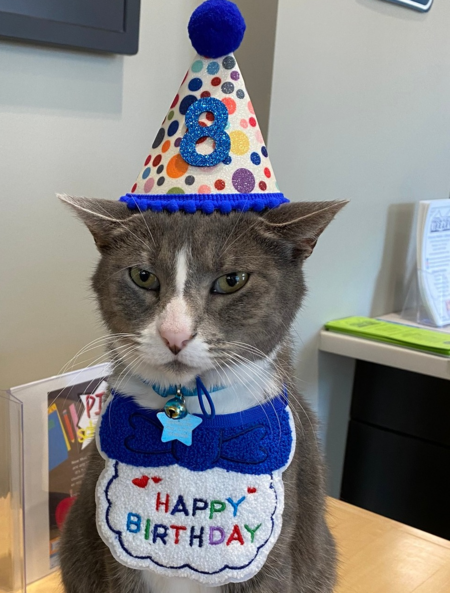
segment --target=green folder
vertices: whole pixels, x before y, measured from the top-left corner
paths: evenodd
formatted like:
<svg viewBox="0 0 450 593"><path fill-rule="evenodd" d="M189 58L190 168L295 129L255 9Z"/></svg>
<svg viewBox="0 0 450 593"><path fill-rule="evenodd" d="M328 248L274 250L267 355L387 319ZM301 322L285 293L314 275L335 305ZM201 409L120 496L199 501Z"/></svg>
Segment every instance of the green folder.
<svg viewBox="0 0 450 593"><path fill-rule="evenodd" d="M347 334L357 337L374 340L404 347L425 351L444 356L450 356L450 334L432 330L422 329L394 323L382 321L365 317L349 317L343 319L332 321L325 324L325 328L330 331Z"/></svg>

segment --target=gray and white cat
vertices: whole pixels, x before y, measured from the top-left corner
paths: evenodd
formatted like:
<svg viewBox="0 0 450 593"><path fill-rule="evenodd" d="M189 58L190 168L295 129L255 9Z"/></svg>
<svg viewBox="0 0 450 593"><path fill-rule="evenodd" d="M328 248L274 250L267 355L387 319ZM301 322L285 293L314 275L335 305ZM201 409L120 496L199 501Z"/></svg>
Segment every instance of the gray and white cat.
<svg viewBox="0 0 450 593"><path fill-rule="evenodd" d="M284 475L285 505L281 535L260 572L249 581L211 588L191 580L159 576L149 571L126 568L115 560L97 533L95 487L105 463L94 446L80 494L66 521L61 544L61 570L66 593L251 593L330 593L334 590L336 558L334 542L326 524L323 463L316 436L316 425L312 412L294 386L289 332L305 293L302 265L311 254L319 236L346 202L291 203L263 213L201 214L134 212L120 202L62 196L91 231L102 257L92 280L103 319L110 333L109 348L114 369L109 386L136 399L139 405L153 409L161 409L161 399L149 385L157 383L163 387L178 384L191 387L199 374L207 389L219 384L227 389L212 393L217 415L245 410L279 395L286 384L296 423L297 441L294 459ZM196 398L188 398L189 413L200 412Z"/></svg>

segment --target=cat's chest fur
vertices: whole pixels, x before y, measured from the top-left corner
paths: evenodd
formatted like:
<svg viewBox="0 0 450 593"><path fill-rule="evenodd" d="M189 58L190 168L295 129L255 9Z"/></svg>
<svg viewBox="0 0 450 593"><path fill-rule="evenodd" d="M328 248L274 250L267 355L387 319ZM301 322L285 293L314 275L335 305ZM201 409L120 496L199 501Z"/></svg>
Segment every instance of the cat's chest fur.
<svg viewBox="0 0 450 593"><path fill-rule="evenodd" d="M142 576L142 580L147 588L145 593L221 593L223 589L220 587L208 587L194 581L188 579L184 579L169 577L163 577L149 571L143 571Z"/></svg>

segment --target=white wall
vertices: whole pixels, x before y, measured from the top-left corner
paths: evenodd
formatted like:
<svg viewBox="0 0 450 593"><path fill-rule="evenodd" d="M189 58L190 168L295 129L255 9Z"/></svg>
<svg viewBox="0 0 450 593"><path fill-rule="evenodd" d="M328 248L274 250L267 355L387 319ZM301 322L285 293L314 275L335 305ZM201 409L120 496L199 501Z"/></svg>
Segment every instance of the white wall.
<svg viewBox="0 0 450 593"><path fill-rule="evenodd" d="M142 2L140 54L132 57L111 56L0 41L0 389L55 374L86 343L104 333L99 323L88 287L88 279L97 258L96 250L88 233L55 198L55 191L115 199L129 191L140 169L158 128L188 67L192 49L185 29L190 15L197 2L192 1L165 0L162 2ZM93 360L89 353L79 361Z"/></svg>
<svg viewBox="0 0 450 593"><path fill-rule="evenodd" d="M239 7L247 23L247 27L244 39L241 46L236 53L240 68L258 118L258 122L265 139L268 140L268 134L273 72L277 17L279 0L233 0Z"/></svg>
<svg viewBox="0 0 450 593"><path fill-rule="evenodd" d="M318 354L318 332L325 321L349 315L376 315L390 312L401 305L403 277L415 204L418 200L449 197L450 178L450 2L436 0L430 14L421 14L378 0L280 0L279 7L270 128L271 157L281 189L293 200L352 199L350 203L319 241L317 251L306 266L310 292L297 324L299 384L326 423L328 460L332 467L332 492L337 493L347 420L352 366L347 359Z"/></svg>

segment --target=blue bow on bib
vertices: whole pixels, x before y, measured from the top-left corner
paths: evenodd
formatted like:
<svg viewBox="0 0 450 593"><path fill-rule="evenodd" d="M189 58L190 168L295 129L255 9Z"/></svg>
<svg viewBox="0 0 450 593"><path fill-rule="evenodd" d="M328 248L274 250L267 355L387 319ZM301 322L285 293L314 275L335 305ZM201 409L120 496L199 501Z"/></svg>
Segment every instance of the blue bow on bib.
<svg viewBox="0 0 450 593"><path fill-rule="evenodd" d="M161 410L149 410L138 405L133 398L113 392L113 396L103 414L99 435L102 452L111 459L136 467L163 467L177 464L193 471L203 471L217 467L230 471L253 475L269 474L288 465L293 441L293 428L285 394L261 405L238 413L217 416L213 419L198 415L204 422L194 430L192 445L187 446L178 441L165 443L161 442L162 426L156 415Z"/></svg>

